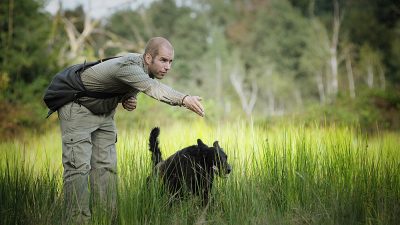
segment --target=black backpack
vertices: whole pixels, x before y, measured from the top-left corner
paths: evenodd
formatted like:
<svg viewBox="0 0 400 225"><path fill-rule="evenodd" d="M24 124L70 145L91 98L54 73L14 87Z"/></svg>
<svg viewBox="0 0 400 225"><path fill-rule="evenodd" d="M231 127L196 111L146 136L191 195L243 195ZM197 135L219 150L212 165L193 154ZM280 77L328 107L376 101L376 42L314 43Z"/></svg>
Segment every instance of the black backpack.
<svg viewBox="0 0 400 225"><path fill-rule="evenodd" d="M116 58L118 57L112 57L104 59L92 62L73 65L61 71L54 76L50 84L47 88L44 95L43 99L45 103L49 110L47 117L64 105L70 102L75 101L81 97L90 97L102 99L110 98L124 95L126 93L116 93L94 92L86 90L82 82L80 74L86 69L93 66L110 59Z"/></svg>

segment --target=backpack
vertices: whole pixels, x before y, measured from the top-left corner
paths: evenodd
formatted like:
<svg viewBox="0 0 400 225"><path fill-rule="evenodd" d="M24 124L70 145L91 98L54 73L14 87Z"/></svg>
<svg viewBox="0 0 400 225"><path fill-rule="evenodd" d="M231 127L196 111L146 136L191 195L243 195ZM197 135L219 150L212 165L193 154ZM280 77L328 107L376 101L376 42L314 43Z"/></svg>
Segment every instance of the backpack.
<svg viewBox="0 0 400 225"><path fill-rule="evenodd" d="M81 79L81 73L86 69L93 66L110 59L116 58L118 57L111 57L105 59L87 63L86 62L70 66L59 72L54 76L50 84L47 88L43 97L43 100L49 109L49 111L46 118L47 118L54 112L64 105L70 102L75 101L81 97L90 97L102 99L110 98L120 96L124 93L116 93L94 92L86 90Z"/></svg>

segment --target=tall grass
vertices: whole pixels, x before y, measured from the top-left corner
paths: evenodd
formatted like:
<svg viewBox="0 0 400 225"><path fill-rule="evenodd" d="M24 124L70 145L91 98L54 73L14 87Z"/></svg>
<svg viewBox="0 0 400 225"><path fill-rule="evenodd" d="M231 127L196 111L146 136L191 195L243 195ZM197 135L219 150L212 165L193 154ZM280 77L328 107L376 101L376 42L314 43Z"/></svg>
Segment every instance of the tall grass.
<svg viewBox="0 0 400 225"><path fill-rule="evenodd" d="M160 145L165 158L177 150L196 143L197 138L201 138L205 143L211 145L216 139L224 149L233 168L232 174L226 179L217 179L213 190L211 205L207 208L202 208L199 199L195 198L169 205L167 196L157 184L146 186L146 179L151 170L150 153L148 149L148 137L151 127L124 129L120 130L118 138L119 198L119 224L329 224L400 224L400 134L383 132L370 137L351 127L318 127L290 126L282 127L248 126L246 122L239 121L231 124L211 126L203 122L185 124L181 123L168 127L161 127ZM61 216L62 191L61 141L57 129L43 136L33 138L26 143L17 142L0 144L0 224L59 224ZM102 220L94 218L93 224L102 223Z"/></svg>

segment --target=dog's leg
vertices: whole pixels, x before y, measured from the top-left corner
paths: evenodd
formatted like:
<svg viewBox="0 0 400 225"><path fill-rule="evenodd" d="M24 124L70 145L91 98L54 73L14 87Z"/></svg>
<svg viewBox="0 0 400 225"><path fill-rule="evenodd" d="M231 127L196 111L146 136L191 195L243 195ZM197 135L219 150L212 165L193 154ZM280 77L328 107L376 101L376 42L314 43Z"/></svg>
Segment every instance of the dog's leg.
<svg viewBox="0 0 400 225"><path fill-rule="evenodd" d="M212 189L213 183L213 175L211 174L207 174L205 177L203 185L202 194L202 205L205 206L209 204L210 198L210 193Z"/></svg>
<svg viewBox="0 0 400 225"><path fill-rule="evenodd" d="M206 204L202 212L199 216L194 224L194 225L198 225L207 224L207 220L206 219L207 213L209 206L209 204Z"/></svg>
<svg viewBox="0 0 400 225"><path fill-rule="evenodd" d="M206 189L203 190L202 201L202 205L205 206L209 204L209 191Z"/></svg>

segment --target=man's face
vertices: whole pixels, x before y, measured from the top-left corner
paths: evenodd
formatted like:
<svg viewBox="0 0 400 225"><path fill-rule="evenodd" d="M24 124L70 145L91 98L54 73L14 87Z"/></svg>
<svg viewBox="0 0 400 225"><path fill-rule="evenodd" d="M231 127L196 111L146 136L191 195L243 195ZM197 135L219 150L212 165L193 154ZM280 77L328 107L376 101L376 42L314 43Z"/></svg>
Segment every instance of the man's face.
<svg viewBox="0 0 400 225"><path fill-rule="evenodd" d="M146 60L148 64L148 68L149 74L152 74L155 78L159 79L163 79L164 77L168 72L171 68L173 59L174 59L174 50L167 47L162 46L159 48L159 52L157 56L153 57L149 55L146 56Z"/></svg>

